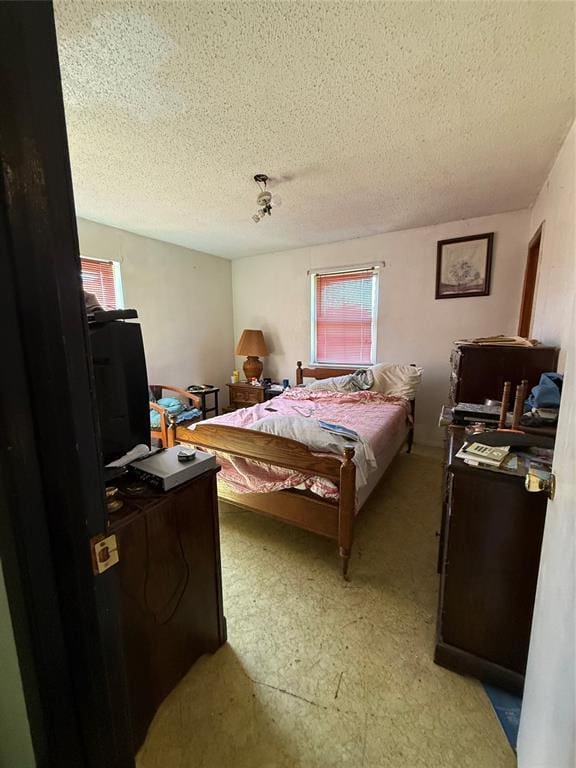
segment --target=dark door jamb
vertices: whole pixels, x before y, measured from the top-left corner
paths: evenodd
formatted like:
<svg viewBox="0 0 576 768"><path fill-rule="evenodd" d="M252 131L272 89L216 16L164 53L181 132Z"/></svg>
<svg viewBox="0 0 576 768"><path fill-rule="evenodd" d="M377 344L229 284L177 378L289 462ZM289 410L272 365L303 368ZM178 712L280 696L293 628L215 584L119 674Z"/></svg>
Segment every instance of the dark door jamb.
<svg viewBox="0 0 576 768"><path fill-rule="evenodd" d="M107 520L97 438L93 382L81 288L79 254L52 3L32 1L0 3L0 278L3 294L0 311L3 366L0 388L0 549L37 765L41 768L131 768L133 764L114 569L96 578L92 573L88 540L105 529Z"/></svg>
<svg viewBox="0 0 576 768"><path fill-rule="evenodd" d="M544 224L542 223L532 238L529 244L524 279L519 321L518 330L518 335L527 338L529 337L532 322L533 308L537 277L543 231Z"/></svg>

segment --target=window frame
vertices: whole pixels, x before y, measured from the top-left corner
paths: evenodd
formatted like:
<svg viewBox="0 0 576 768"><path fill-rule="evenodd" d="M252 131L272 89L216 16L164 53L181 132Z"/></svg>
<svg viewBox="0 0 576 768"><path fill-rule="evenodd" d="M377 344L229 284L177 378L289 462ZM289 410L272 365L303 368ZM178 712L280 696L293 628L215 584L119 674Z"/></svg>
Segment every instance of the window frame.
<svg viewBox="0 0 576 768"><path fill-rule="evenodd" d="M82 272L82 262L84 261L99 262L104 264L108 264L112 266L112 270L116 303L115 309L124 309L125 307L123 288L120 262L110 259L104 259L80 254L81 270ZM83 288L85 289L83 281L82 282Z"/></svg>
<svg viewBox="0 0 576 768"><path fill-rule="evenodd" d="M380 289L380 266L372 264L355 267L326 269L317 269L309 272L310 280L309 288L310 304L310 359L312 365L338 368L365 367L376 364L377 360L377 336ZM317 355L317 336L316 295L317 279L324 276L345 275L352 275L373 270L372 300L371 337L370 362L348 362L325 360L318 360Z"/></svg>

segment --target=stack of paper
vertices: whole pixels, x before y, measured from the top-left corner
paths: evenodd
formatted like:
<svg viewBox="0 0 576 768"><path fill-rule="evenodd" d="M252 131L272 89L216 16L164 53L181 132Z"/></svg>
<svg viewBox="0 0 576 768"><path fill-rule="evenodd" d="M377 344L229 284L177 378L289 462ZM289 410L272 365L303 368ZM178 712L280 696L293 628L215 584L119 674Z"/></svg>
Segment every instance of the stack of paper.
<svg viewBox="0 0 576 768"><path fill-rule="evenodd" d="M490 345L532 347L537 345L536 341L517 336L512 336L496 335L498 336L484 337L480 337L472 339L455 341L455 344L467 344Z"/></svg>
<svg viewBox="0 0 576 768"><path fill-rule="evenodd" d="M559 413L559 408L532 408L532 413L539 417L542 421L549 422L553 424L557 422Z"/></svg>

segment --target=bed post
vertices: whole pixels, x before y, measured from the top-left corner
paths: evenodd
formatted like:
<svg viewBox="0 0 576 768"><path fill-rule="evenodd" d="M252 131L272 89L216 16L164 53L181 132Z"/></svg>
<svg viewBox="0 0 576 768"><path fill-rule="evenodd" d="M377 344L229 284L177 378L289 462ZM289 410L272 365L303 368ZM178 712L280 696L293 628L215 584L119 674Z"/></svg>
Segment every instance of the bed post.
<svg viewBox="0 0 576 768"><path fill-rule="evenodd" d="M341 568L344 579L348 580L348 567L352 544L355 513L355 497L356 493L355 482L356 467L353 461L354 449L351 445L344 448L344 460L340 472L340 488L338 534L339 553L341 560Z"/></svg>
<svg viewBox="0 0 576 768"><path fill-rule="evenodd" d="M302 361L297 361L296 380L296 385L300 385L303 384L302 363Z"/></svg>
<svg viewBox="0 0 576 768"><path fill-rule="evenodd" d="M415 399L411 399L410 401L411 423L407 439L407 453L411 453L412 448L414 440L415 409ZM410 366L417 368L417 363L411 363Z"/></svg>
<svg viewBox="0 0 576 768"><path fill-rule="evenodd" d="M414 433L415 411L415 399L410 400L411 422L407 438L407 448L406 452L411 453L412 448L414 440Z"/></svg>

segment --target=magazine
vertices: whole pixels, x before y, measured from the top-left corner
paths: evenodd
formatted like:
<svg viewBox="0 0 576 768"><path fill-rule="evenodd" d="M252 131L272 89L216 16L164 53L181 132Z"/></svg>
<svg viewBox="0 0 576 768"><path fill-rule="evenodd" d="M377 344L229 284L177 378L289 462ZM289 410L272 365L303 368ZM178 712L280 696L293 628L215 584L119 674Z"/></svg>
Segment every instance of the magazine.
<svg viewBox="0 0 576 768"><path fill-rule="evenodd" d="M323 421L319 420L318 422L321 428L333 434L338 435L350 440L357 441L361 439L357 432L351 429L344 426Z"/></svg>

